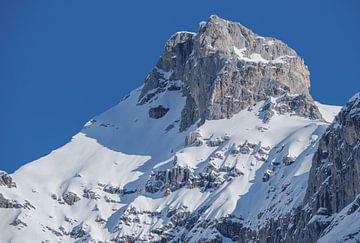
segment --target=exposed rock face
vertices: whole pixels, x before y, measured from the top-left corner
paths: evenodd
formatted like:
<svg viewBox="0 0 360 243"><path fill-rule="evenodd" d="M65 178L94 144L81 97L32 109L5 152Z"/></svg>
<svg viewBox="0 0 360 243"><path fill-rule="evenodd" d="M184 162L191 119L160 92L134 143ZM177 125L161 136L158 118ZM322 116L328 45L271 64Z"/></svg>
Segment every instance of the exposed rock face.
<svg viewBox="0 0 360 243"><path fill-rule="evenodd" d="M70 192L66 192L65 194L64 192L63 198L64 202L69 205L75 205L73 204L80 200L80 198L76 193Z"/></svg>
<svg viewBox="0 0 360 243"><path fill-rule="evenodd" d="M311 204L314 212L321 207L325 208L331 213L337 213L347 205L353 201L360 192L360 98L358 93L352 100L351 99L337 116L320 141L318 149L314 156L313 163L310 173L309 180L309 184L305 201Z"/></svg>
<svg viewBox="0 0 360 243"><path fill-rule="evenodd" d="M93 191L89 189L84 189L83 191L83 195L82 195L84 198L97 200L100 199L100 196L96 193Z"/></svg>
<svg viewBox="0 0 360 243"><path fill-rule="evenodd" d="M153 118L154 119L158 119L166 115L166 114L169 110L169 108L166 108L160 105L156 107L150 108L149 113L149 117Z"/></svg>
<svg viewBox="0 0 360 243"><path fill-rule="evenodd" d="M171 170L159 171L154 174L151 179L147 182L145 186L145 190L148 192L154 193L158 191L163 190L170 189L168 190L173 191L182 187L186 185L187 183L190 187L190 185L193 184L195 179L191 172L188 168L184 168L179 166L179 167L174 168Z"/></svg>
<svg viewBox="0 0 360 243"><path fill-rule="evenodd" d="M76 239L81 238L87 235L87 233L86 226L82 224L75 226L70 233L70 237Z"/></svg>
<svg viewBox="0 0 360 243"><path fill-rule="evenodd" d="M202 135L197 131L193 132L192 132L186 136L185 141L185 146L191 145L194 144L196 146L201 146L203 144Z"/></svg>
<svg viewBox="0 0 360 243"><path fill-rule="evenodd" d="M106 185L103 190L108 193L113 194L122 194L123 192L123 190L119 187L114 186L110 185Z"/></svg>
<svg viewBox="0 0 360 243"><path fill-rule="evenodd" d="M16 183L12 180L11 176L10 176L4 172L1 172L0 170L0 186L7 186L9 188L16 187Z"/></svg>
<svg viewBox="0 0 360 243"><path fill-rule="evenodd" d="M0 208L20 208L22 207L21 203L20 205L17 201L6 199L0 192Z"/></svg>
<svg viewBox="0 0 360 243"><path fill-rule="evenodd" d="M145 191L155 193L159 191L163 191L168 194L183 187L192 188L197 187L204 191L220 187L226 180L232 178L240 176L243 174L239 169L226 167L216 168L210 164L204 168L204 170L199 173L195 173L191 170L189 168L185 168L181 166L174 167L174 168L161 171L156 171L147 182L145 186ZM218 152L214 154L214 156L209 159L210 161L216 158L219 159L224 159L222 152Z"/></svg>
<svg viewBox="0 0 360 243"><path fill-rule="evenodd" d="M312 106L310 113L302 113L313 118L320 118L321 116L313 102L309 92L310 83L308 70L302 59L295 52L282 42L273 38L260 37L248 29L238 23L227 21L212 15L207 22L201 23L198 33L178 32L170 38L156 66L147 77L139 99L139 104L144 104L163 89L164 80L183 80L185 87L183 91L187 97L186 104L182 112L180 131L185 129L199 120L229 118L234 114L270 96L278 96L288 93L302 95L301 101L306 103L302 107Z"/></svg>
<svg viewBox="0 0 360 243"><path fill-rule="evenodd" d="M322 119L321 115L317 107L310 98L304 95L291 95L287 93L276 98L269 97L265 100L264 104L260 113L260 117L265 123L269 121L274 114L274 112L281 114L292 114L313 119Z"/></svg>

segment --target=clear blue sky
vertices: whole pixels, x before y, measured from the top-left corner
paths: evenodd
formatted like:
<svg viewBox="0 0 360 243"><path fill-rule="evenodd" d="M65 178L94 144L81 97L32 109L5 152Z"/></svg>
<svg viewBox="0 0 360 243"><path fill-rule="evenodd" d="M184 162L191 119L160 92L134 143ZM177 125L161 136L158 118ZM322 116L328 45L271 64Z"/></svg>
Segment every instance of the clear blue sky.
<svg viewBox="0 0 360 243"><path fill-rule="evenodd" d="M99 1L84 0L68 1L46 0L40 1L0 0L0 9L0 169L12 172L25 163L45 155L54 149L65 144L79 131L85 122L95 115L116 104L120 98L142 83L144 78L156 62L166 40L175 32L181 30L197 31L199 22L206 19L212 14L231 20L240 22L261 35L275 37L284 41L304 58L311 72L312 94L315 99L325 103L342 105L354 93L360 90L360 0L334 1L229 1L196 0L188 1L127 1L113 0Z"/></svg>

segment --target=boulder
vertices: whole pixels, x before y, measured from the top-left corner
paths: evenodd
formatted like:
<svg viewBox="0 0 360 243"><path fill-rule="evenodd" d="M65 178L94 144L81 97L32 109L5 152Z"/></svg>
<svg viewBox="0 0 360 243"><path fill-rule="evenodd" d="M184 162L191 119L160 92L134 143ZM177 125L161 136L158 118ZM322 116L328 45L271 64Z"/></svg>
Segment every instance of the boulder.
<svg viewBox="0 0 360 243"><path fill-rule="evenodd" d="M154 119L158 119L166 115L166 114L169 110L169 108L166 108L161 105L160 105L156 107L154 107L149 109L149 117Z"/></svg>

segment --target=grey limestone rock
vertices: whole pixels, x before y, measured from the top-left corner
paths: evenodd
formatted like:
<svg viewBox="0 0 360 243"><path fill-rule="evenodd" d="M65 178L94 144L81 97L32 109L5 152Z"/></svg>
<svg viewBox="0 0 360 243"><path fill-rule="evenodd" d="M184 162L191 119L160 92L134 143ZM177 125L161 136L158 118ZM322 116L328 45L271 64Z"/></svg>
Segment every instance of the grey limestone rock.
<svg viewBox="0 0 360 243"><path fill-rule="evenodd" d="M264 103L260 110L259 115L260 119L262 119L264 123L267 123L276 112L281 115L286 114L298 115L299 116L306 117L313 120L318 119L323 119L317 107L312 100L308 97L304 95L291 95L286 93L286 94L280 96L276 98L270 97L267 98Z"/></svg>
<svg viewBox="0 0 360 243"><path fill-rule="evenodd" d="M180 130L184 130L198 121L202 122L215 119L229 118L234 114L270 96L276 97L287 93L302 95L307 104L313 104L309 91L310 85L309 72L302 58L297 55L295 51L282 42L273 38L262 37L238 23L227 21L216 16L211 16L208 21L201 24L197 33L179 32L172 36L165 46L164 51L156 65L145 80L139 99L139 104L144 104L158 93L164 90L166 80L181 80L184 85L183 92L186 97L186 103L181 115ZM316 118L322 117L314 104L310 114L302 114Z"/></svg>
<svg viewBox="0 0 360 243"><path fill-rule="evenodd" d="M305 199L312 207L315 212L319 207L327 208L331 214L338 212L354 200L356 196L360 193L360 98L359 94L348 102L337 116L332 124L327 130L320 140L318 149L314 156L309 178L309 184Z"/></svg>
<svg viewBox="0 0 360 243"><path fill-rule="evenodd" d="M201 146L203 143L203 141L201 133L199 131L195 131L193 132L192 132L186 136L185 141L185 146L191 145L194 144L196 146Z"/></svg>

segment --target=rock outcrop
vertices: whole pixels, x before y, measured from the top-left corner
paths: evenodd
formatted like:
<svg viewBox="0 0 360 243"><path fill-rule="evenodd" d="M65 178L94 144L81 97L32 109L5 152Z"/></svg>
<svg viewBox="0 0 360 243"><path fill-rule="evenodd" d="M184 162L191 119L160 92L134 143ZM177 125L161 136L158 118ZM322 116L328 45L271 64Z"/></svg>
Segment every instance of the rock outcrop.
<svg viewBox="0 0 360 243"><path fill-rule="evenodd" d="M7 173L0 171L0 186L5 186L9 188L11 188L16 187L16 183L13 181L12 177L7 174Z"/></svg>
<svg viewBox="0 0 360 243"><path fill-rule="evenodd" d="M276 98L270 97L266 99L264 103L260 112L260 117L265 123L269 121L276 111L279 114L287 114L300 116L305 117L312 119L321 119L321 115L317 107L310 98L304 95L291 95L287 93Z"/></svg>
<svg viewBox="0 0 360 243"><path fill-rule="evenodd" d="M320 141L318 149L314 156L313 163L310 173L309 180L309 184L305 201L312 206L313 212L317 210L321 207L327 209L330 214L337 213L354 200L356 196L360 193L360 95L358 94L351 99L337 116L332 124L327 130Z"/></svg>
<svg viewBox="0 0 360 243"><path fill-rule="evenodd" d="M63 199L66 204L70 205L70 206L75 204L75 203L81 199L76 193L72 192L67 192L63 194Z"/></svg>
<svg viewBox="0 0 360 243"><path fill-rule="evenodd" d="M308 70L302 58L297 55L295 51L279 40L259 36L240 24L224 20L216 16L211 16L208 21L200 23L199 33L179 32L172 36L165 46L164 51L156 65L145 80L144 86L139 97L139 104L144 104L157 94L165 90L165 84L167 80L182 80L184 84L183 93L187 97L185 106L182 111L180 130L183 130L200 120L200 124L206 119L210 120L228 118L234 114L270 96L276 97L285 94L298 94L302 102L301 107L306 108L310 107L311 111L300 113L315 119L322 118L309 93L310 83Z"/></svg>
<svg viewBox="0 0 360 243"><path fill-rule="evenodd" d="M166 108L160 105L159 106L151 108L150 107L149 113L149 117L154 119L158 119L166 115L166 114L169 110L169 108Z"/></svg>
<svg viewBox="0 0 360 243"><path fill-rule="evenodd" d="M22 206L21 204L14 200L11 200L4 197L3 194L0 193L0 208L21 208Z"/></svg>

